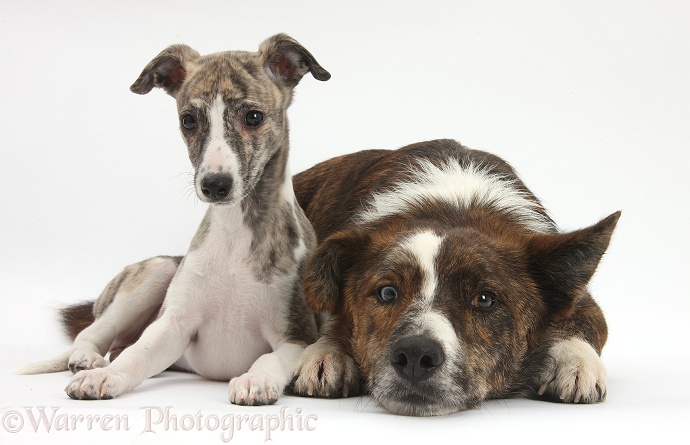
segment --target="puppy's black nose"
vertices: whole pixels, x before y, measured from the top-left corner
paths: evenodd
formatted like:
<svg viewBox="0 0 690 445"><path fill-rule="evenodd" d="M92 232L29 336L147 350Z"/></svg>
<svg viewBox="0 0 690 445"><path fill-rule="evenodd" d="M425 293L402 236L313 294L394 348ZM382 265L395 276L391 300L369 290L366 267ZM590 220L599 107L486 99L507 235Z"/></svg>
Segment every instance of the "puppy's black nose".
<svg viewBox="0 0 690 445"><path fill-rule="evenodd" d="M402 339L396 342L393 348L391 356L391 362L397 373L411 383L415 384L431 377L438 368L445 360L445 355L440 344L429 338L422 336L410 336Z"/></svg>
<svg viewBox="0 0 690 445"><path fill-rule="evenodd" d="M221 200L225 198L229 195L232 188L232 179L229 175L221 174L211 174L204 177L201 183L201 190L204 195L205 196L215 201Z"/></svg>

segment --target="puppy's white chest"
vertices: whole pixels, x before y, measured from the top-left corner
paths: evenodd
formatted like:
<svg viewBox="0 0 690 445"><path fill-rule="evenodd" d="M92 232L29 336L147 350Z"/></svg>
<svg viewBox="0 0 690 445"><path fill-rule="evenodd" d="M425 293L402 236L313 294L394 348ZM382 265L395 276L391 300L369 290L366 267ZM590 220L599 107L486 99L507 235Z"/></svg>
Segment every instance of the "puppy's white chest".
<svg viewBox="0 0 690 445"><path fill-rule="evenodd" d="M253 233L241 221L227 222L221 225L211 221L208 234L201 246L189 252L171 286L175 286L174 299L170 304L177 306L177 310L194 320L199 327L178 365L211 379L226 380L244 373L260 355L270 352L285 332L287 320L287 301L280 277L268 282L259 281L250 260Z"/></svg>

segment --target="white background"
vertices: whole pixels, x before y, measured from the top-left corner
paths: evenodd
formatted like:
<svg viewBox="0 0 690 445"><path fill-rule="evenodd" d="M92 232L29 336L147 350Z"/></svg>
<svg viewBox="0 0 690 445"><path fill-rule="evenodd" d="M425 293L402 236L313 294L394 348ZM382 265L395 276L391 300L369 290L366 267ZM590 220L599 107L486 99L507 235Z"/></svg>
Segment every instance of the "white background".
<svg viewBox="0 0 690 445"><path fill-rule="evenodd" d="M441 433L459 440L506 441L517 435L534 443L636 438L672 443L690 414L689 289L688 283L689 209L685 182L690 138L690 4L682 1L301 1L0 1L0 96L2 131L0 139L0 321L0 406L4 408L41 405L65 407L71 414L108 413L118 408L140 419L142 405L173 406L184 412L246 412L226 404L225 385L167 373L118 400L87 403L69 401L62 391L69 374L17 378L10 373L27 361L42 359L68 347L56 321L55 310L69 303L95 298L106 283L124 265L157 254L183 254L205 210L189 186L190 166L178 129L174 100L158 89L143 98L127 90L147 62L169 44L184 42L203 53L232 49L255 50L266 36L285 31L304 44L333 76L327 83L304 77L291 108L291 169L295 173L329 157L369 148L394 148L426 139L453 138L471 147L491 151L510 161L564 229L582 228L621 208L624 214L591 287L607 317L611 336L602 356L609 369L609 398L596 406L566 406L527 401L487 402L482 409L437 419L410 419L385 414L366 398L320 402L286 397L275 407L247 411L251 413L274 413L283 405L319 415L317 432L286 432L274 441L324 442L334 438L431 439ZM103 439L152 441L165 435L103 433ZM42 437L26 430L13 436L0 426L0 440L38 440ZM78 432L49 433L51 441L77 440ZM248 434L245 439L259 444L262 434Z"/></svg>

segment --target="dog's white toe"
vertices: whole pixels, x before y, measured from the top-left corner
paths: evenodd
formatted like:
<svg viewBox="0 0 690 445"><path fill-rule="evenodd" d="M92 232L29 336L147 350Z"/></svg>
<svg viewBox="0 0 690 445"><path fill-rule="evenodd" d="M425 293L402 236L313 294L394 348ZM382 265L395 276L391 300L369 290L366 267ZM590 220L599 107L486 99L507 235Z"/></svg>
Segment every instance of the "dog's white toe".
<svg viewBox="0 0 690 445"><path fill-rule="evenodd" d="M70 353L68 368L75 374L80 371L106 367L107 363L103 357L98 353L94 351L84 350L75 350Z"/></svg>
<svg viewBox="0 0 690 445"><path fill-rule="evenodd" d="M549 349L549 358L546 362L547 367L541 376L538 394L567 403L596 403L604 400L606 396L606 387L607 375L606 370L599 356L590 344L580 339L573 338L558 341Z"/></svg>
<svg viewBox="0 0 690 445"><path fill-rule="evenodd" d="M107 367L81 371L74 375L72 380L64 390L70 398L82 400L111 399L125 392L126 388L126 383L121 376L112 372L111 368Z"/></svg>
<svg viewBox="0 0 690 445"><path fill-rule="evenodd" d="M307 347L295 372L292 389L297 395L317 397L345 397L358 395L360 391L357 366L352 356L343 352L340 348L327 341L321 340Z"/></svg>
<svg viewBox="0 0 690 445"><path fill-rule="evenodd" d="M263 405L274 404L278 399L282 391L282 387L265 375L248 372L240 376L233 378L229 384L229 401L234 404L241 405Z"/></svg>

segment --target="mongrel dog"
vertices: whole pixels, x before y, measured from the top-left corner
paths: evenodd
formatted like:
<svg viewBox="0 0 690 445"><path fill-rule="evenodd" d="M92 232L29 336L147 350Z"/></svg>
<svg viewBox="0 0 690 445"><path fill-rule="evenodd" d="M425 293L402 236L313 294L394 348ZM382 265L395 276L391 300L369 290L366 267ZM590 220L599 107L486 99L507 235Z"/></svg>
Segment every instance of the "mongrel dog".
<svg viewBox="0 0 690 445"><path fill-rule="evenodd" d="M316 230L319 245L308 263L305 281L305 300L318 312L331 314L322 337L306 350L293 385L295 393L330 397L368 391L383 408L397 414L426 416L446 414L474 407L485 399L524 396L576 403L591 403L605 399L606 372L599 355L608 335L603 315L586 287L609 243L619 212L588 228L561 234L542 206L505 161L491 154L468 149L451 140L439 140L412 145L396 151L374 150L339 157L320 164L294 177L297 198Z"/></svg>
<svg viewBox="0 0 690 445"><path fill-rule="evenodd" d="M200 199L211 204L184 258L156 257L130 266L113 279L95 303L71 307L64 312L66 325L76 338L70 352L53 360L24 368L24 373L42 373L70 369L77 373L65 391L73 399L110 399L130 390L146 379L170 367L191 371L213 380L230 380L229 398L232 403L254 405L274 403L290 380L305 346L317 339L315 318L302 299L301 284L305 259L316 243L312 228L296 201L288 166L288 124L286 111L291 101L293 89L307 71L323 82L331 77L307 50L290 37L280 34L263 41L257 53L234 51L201 56L187 45L174 45L161 52L145 68L130 90L142 95L159 86L176 99L182 133L195 172L194 187ZM107 367L103 357L109 350L111 362Z"/></svg>

